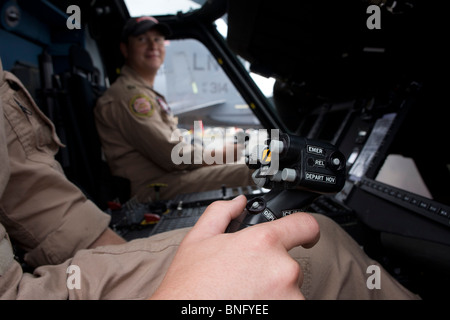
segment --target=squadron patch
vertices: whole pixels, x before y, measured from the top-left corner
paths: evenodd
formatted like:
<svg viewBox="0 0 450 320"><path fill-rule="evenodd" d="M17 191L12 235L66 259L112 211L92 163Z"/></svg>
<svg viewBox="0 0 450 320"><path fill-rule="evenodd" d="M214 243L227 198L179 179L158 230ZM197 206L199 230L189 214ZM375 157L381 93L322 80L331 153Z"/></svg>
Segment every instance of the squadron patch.
<svg viewBox="0 0 450 320"><path fill-rule="evenodd" d="M152 101L148 96L144 95L137 95L130 100L129 107L131 112L136 115L142 117L150 117L152 116L154 112L154 108L152 104Z"/></svg>

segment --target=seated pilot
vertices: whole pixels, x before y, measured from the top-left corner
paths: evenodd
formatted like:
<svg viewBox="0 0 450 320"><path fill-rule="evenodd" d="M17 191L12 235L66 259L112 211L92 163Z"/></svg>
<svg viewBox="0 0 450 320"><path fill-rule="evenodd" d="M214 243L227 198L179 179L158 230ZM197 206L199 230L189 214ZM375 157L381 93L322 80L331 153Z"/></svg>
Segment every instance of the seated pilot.
<svg viewBox="0 0 450 320"><path fill-rule="evenodd" d="M219 189L224 185L231 187L253 184L250 171L245 164L232 163L208 165L205 161L195 161L194 155L203 153L202 147L195 145L185 145L180 147L180 139L171 139L177 128L177 122L163 96L153 89L154 80L158 70L165 60L165 37L170 34L169 28L152 17L131 18L124 27L120 47L122 53L125 58L125 63L118 78L98 101L95 110L96 124L106 158L113 175L129 179L131 183L131 193L141 201L145 201L156 198L155 190L152 185L168 185L160 190L160 199L171 199L177 194ZM176 165L171 157L174 150L181 150L190 154L183 154L180 158L192 160ZM236 146L232 146L232 153L237 160L238 151ZM225 161L228 150L226 146L222 152Z"/></svg>

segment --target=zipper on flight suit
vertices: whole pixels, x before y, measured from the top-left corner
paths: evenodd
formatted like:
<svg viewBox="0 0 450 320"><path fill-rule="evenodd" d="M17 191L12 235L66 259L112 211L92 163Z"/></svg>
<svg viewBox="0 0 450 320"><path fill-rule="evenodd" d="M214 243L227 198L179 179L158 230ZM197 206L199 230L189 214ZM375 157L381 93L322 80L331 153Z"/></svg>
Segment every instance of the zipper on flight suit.
<svg viewBox="0 0 450 320"><path fill-rule="evenodd" d="M24 114L29 115L33 115L32 111L25 107L16 99L14 99L15 101L24 113Z"/></svg>

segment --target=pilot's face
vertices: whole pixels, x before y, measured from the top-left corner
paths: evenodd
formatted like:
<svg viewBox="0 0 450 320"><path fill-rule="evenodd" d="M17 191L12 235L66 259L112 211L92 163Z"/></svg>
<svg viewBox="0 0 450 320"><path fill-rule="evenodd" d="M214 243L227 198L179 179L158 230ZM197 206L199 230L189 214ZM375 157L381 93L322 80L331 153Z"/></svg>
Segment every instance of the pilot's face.
<svg viewBox="0 0 450 320"><path fill-rule="evenodd" d="M165 38L161 33L155 30L150 30L143 34L138 36L130 36L127 45L122 50L122 52L129 65L135 70L156 73L164 61L165 55Z"/></svg>

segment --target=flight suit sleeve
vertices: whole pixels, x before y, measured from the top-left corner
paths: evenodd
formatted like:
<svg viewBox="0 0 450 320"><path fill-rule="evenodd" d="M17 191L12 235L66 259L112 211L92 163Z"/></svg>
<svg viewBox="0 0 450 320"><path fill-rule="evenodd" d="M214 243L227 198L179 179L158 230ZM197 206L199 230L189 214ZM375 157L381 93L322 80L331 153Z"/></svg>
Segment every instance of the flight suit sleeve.
<svg viewBox="0 0 450 320"><path fill-rule="evenodd" d="M159 107L154 97L142 94L120 99L110 100L111 107L103 106L100 117L107 121L116 122L119 130L128 143L141 153L141 154L167 171L184 170L189 170L197 168L201 166L202 148L198 146L194 146L189 143L180 141L181 131L175 125L171 125L163 116L159 111Z"/></svg>
<svg viewBox="0 0 450 320"><path fill-rule="evenodd" d="M42 266L36 269L31 273L25 273L15 260L7 272L0 277L0 299L36 299L91 300L110 299L114 300L133 299L147 299L155 292L162 280L181 242L190 228L183 228L155 235L149 238L137 239L124 244L104 246L92 249L78 251L73 258L69 259L58 265L50 266Z"/></svg>
<svg viewBox="0 0 450 320"><path fill-rule="evenodd" d="M24 258L27 263L33 267L45 264L58 264L73 256L78 250L86 248L98 238L108 227L110 220L110 216L100 210L95 204L88 200L81 190L67 179L60 165L54 158L60 144L52 124L35 104L28 92L14 76L7 74L8 80L16 83L19 89L12 90L7 82L0 83L0 91L3 107L4 127L7 143L11 176L0 200L0 222L4 225L13 241L26 252Z"/></svg>

